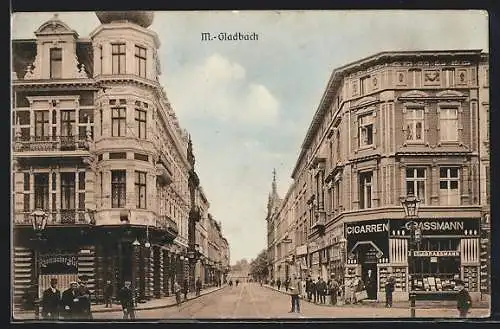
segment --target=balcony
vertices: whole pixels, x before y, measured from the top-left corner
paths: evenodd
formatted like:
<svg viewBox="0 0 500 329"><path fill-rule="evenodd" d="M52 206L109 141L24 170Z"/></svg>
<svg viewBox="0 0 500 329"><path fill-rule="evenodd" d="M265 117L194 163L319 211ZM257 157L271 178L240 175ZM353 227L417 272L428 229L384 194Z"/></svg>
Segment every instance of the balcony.
<svg viewBox="0 0 500 329"><path fill-rule="evenodd" d="M44 210L47 215L47 225L87 225L91 224L91 220L86 210L68 209L60 209L56 211ZM14 221L16 225L32 225L31 212L32 214L33 210L32 211L22 212L17 212L15 215Z"/></svg>
<svg viewBox="0 0 500 329"><path fill-rule="evenodd" d="M89 145L85 137L81 136L31 136L29 137L16 137L13 142L14 152L33 152L37 153L42 152L61 152L84 151L89 151Z"/></svg>
<svg viewBox="0 0 500 329"><path fill-rule="evenodd" d="M169 217L165 215L162 215L157 217L157 221L156 223L157 227L161 229L166 231L173 236L176 237L179 233L177 224Z"/></svg>

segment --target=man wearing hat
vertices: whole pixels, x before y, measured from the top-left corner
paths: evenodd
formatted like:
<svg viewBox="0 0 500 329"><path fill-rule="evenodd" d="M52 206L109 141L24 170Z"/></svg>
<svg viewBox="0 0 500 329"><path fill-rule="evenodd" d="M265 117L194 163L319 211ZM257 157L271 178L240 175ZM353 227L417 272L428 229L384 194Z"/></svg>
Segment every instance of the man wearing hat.
<svg viewBox="0 0 500 329"><path fill-rule="evenodd" d="M77 282L74 281L70 283L70 287L62 293L61 303L63 310L62 316L63 314L64 319L74 319L79 317L79 297L78 286Z"/></svg>
<svg viewBox="0 0 500 329"><path fill-rule="evenodd" d="M61 295L60 291L56 288L57 286L57 278L51 278L50 283L50 287L43 292L42 303L42 315L44 319L57 320L59 319L59 309L61 302Z"/></svg>
<svg viewBox="0 0 500 329"><path fill-rule="evenodd" d="M467 314L469 310L472 306L472 303L471 298L467 290L465 289L464 282L460 280L456 280L455 282L455 286L458 292L457 295L457 308L459 312L459 316L462 318L466 318Z"/></svg>
<svg viewBox="0 0 500 329"><path fill-rule="evenodd" d="M118 297L122 307L123 315L123 319L126 319L135 320L134 300L133 293L130 287L131 287L131 281L125 281L124 286L125 287L121 288L118 294Z"/></svg>
<svg viewBox="0 0 500 329"><path fill-rule="evenodd" d="M79 306L80 316L84 319L92 319L91 306L91 301L90 297L91 293L87 286L87 279L86 277L82 277L82 279L78 281L79 285L78 289L79 295Z"/></svg>

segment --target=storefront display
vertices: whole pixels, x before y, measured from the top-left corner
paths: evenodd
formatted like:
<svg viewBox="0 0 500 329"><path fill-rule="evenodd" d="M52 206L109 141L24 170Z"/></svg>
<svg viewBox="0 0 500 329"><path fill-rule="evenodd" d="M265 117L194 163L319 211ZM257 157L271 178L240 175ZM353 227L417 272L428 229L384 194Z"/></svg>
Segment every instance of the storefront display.
<svg viewBox="0 0 500 329"><path fill-rule="evenodd" d="M463 282L464 280L465 288L470 292L474 292L478 291L478 268L475 266L467 266L465 267L464 268L464 277Z"/></svg>

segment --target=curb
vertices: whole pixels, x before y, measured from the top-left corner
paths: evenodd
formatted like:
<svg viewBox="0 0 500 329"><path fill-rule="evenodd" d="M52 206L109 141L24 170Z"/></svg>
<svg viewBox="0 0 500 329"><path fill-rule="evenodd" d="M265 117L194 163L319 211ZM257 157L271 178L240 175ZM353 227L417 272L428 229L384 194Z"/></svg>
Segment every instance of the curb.
<svg viewBox="0 0 500 329"><path fill-rule="evenodd" d="M172 307L177 305L178 304L174 301L173 303L169 303L161 305L153 306L147 306L141 307L139 306L135 308L135 311L146 310L150 310L166 308ZM187 300L183 301L183 303L187 302L212 293L223 289L226 288L227 284L223 286L218 288L210 291L208 292L202 293L201 292L199 296L196 296L188 297ZM111 308L109 309L92 310L92 313L103 313L120 312L122 308L113 309Z"/></svg>
<svg viewBox="0 0 500 329"><path fill-rule="evenodd" d="M385 308L383 302L378 302L366 303L355 306L350 304L336 305L335 306L330 304L317 304L301 297L300 298L300 299L311 304L313 304L322 307L341 307L348 306L352 307L367 306L371 306L375 308ZM267 288L283 294L290 295L287 291L277 290L276 288L266 285L262 285ZM473 306L472 309L488 309L490 305L484 305L480 303L477 303L478 306ZM407 309L408 307L409 306L400 305L396 306L394 306L391 308ZM433 307L432 306L420 307L417 306L418 309L432 309ZM455 309L454 305L449 307L444 307L446 308Z"/></svg>

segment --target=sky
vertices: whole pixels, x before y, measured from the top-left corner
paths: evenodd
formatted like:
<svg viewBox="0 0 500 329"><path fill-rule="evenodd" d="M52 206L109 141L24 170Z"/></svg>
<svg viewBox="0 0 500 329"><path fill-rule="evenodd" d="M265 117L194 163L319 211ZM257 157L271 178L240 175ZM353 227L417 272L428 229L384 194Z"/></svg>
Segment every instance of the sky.
<svg viewBox="0 0 500 329"><path fill-rule="evenodd" d="M267 246L266 205L272 182L272 172L276 167L278 192L281 197L285 195L291 182L291 176L304 138L333 69L382 51L460 49L482 49L488 52L488 12L467 10L455 11L356 11L345 11L257 11L155 12L153 24L149 27L158 34L161 44L159 50L162 72L160 80L177 115L181 126L191 133L196 160L196 168L203 188L210 202L210 212L222 225L222 231L229 241L232 265L241 258L252 259ZM12 17L12 38L35 38L33 31L52 17L54 13L15 13ZM60 12L58 17L85 39L100 23L93 12ZM216 35L221 32L258 33L258 41L202 41L201 35L204 31Z"/></svg>

